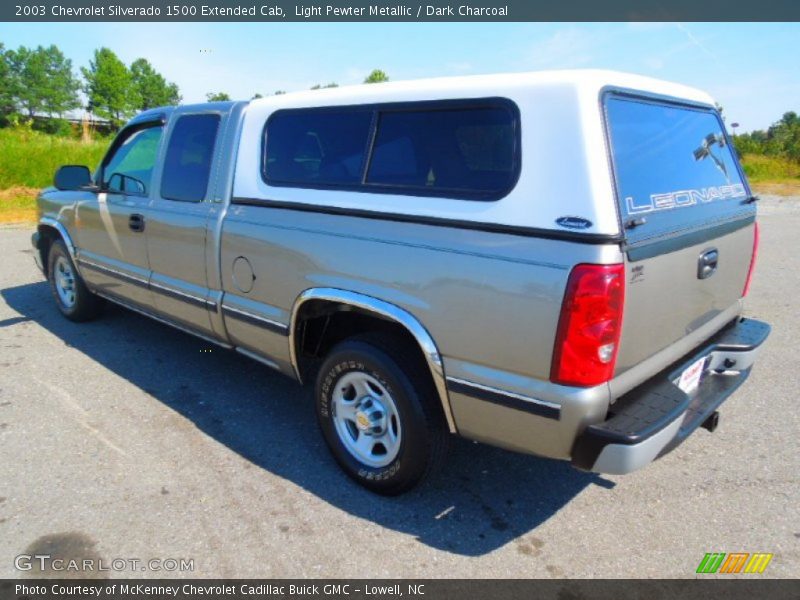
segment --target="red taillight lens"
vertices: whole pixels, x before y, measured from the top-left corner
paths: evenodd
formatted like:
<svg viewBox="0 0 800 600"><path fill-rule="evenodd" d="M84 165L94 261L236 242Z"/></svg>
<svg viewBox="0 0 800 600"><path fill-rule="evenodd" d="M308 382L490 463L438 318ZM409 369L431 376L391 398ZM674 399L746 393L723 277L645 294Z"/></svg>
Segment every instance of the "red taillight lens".
<svg viewBox="0 0 800 600"><path fill-rule="evenodd" d="M624 264L606 265L582 264L575 267L570 274L561 310L554 350L550 378L554 383L578 386L593 386L612 379L618 350L621 328L624 297Z"/></svg>
<svg viewBox="0 0 800 600"><path fill-rule="evenodd" d="M754 238L752 255L742 295L743 298L748 294L755 266L760 239L759 226L757 222L754 225Z"/></svg>

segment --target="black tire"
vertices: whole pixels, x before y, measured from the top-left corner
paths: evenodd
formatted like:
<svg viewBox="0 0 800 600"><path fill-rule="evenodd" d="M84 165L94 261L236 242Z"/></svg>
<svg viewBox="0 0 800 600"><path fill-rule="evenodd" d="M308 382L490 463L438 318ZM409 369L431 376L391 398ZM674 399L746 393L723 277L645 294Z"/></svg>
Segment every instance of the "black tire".
<svg viewBox="0 0 800 600"><path fill-rule="evenodd" d="M428 369L417 350L401 339L379 334L367 334L346 340L334 347L327 356L318 372L315 397L317 418L324 438L334 457L346 474L363 486L376 493L389 496L401 494L416 486L440 465L446 452L449 436L435 389ZM375 467L364 463L348 449L340 436L335 423L333 397L338 384L348 373L362 372L378 381L391 396L400 424L399 449L395 458L385 466Z"/></svg>
<svg viewBox="0 0 800 600"><path fill-rule="evenodd" d="M67 319L77 322L83 322L96 318L102 311L103 303L102 299L91 292L86 286L71 258L63 241L59 239L52 242L48 251L47 272L50 289L59 310ZM67 265L71 271L72 289L74 300L71 304L63 299L58 290L59 268Z"/></svg>

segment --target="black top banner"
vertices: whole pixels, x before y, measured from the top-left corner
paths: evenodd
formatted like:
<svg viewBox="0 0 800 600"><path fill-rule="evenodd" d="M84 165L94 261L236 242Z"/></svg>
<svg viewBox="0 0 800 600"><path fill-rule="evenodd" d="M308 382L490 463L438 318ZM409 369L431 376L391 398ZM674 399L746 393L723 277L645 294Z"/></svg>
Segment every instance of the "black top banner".
<svg viewBox="0 0 800 600"><path fill-rule="evenodd" d="M305 1L301 2L281 0L266 2L257 0L112 0L12 0L0 4L0 20L26 22L109 22L186 21L315 22L537 22L652 21L757 22L800 21L800 1L796 0L580 0L428 0L424 2L405 2L350 0Z"/></svg>

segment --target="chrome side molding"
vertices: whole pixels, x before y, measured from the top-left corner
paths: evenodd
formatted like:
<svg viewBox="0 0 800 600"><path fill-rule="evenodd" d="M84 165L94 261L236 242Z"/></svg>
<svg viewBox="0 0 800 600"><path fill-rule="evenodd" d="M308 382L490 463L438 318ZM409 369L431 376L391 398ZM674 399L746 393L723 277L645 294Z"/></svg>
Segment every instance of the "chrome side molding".
<svg viewBox="0 0 800 600"><path fill-rule="evenodd" d="M421 323L409 312L395 305L367 295L335 288L312 288L304 291L297 297L292 308L289 337L290 360L298 381L303 383L298 363L296 342L297 321L301 306L311 300L331 301L355 307L398 323L411 333L422 350L431 373L447 423L449 431L453 434L457 432L448 394L442 358L431 336Z"/></svg>
<svg viewBox="0 0 800 600"><path fill-rule="evenodd" d="M40 218L39 225L43 225L51 227L57 230L62 238L66 246L72 260L75 262L76 254L76 248L69 234L63 224L51 217L44 216Z"/></svg>

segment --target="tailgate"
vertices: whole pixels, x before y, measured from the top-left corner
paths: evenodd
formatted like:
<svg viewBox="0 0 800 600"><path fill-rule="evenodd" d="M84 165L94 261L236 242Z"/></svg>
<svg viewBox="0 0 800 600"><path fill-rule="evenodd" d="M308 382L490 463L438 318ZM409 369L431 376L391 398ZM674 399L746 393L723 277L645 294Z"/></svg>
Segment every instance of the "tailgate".
<svg viewBox="0 0 800 600"><path fill-rule="evenodd" d="M755 206L737 160L732 151L719 114L711 107L697 106L620 94L608 94L605 99L606 119L616 183L620 215L626 238L626 287L622 334L617 362L617 375L683 338L740 301L747 278L753 252L755 229Z"/></svg>

